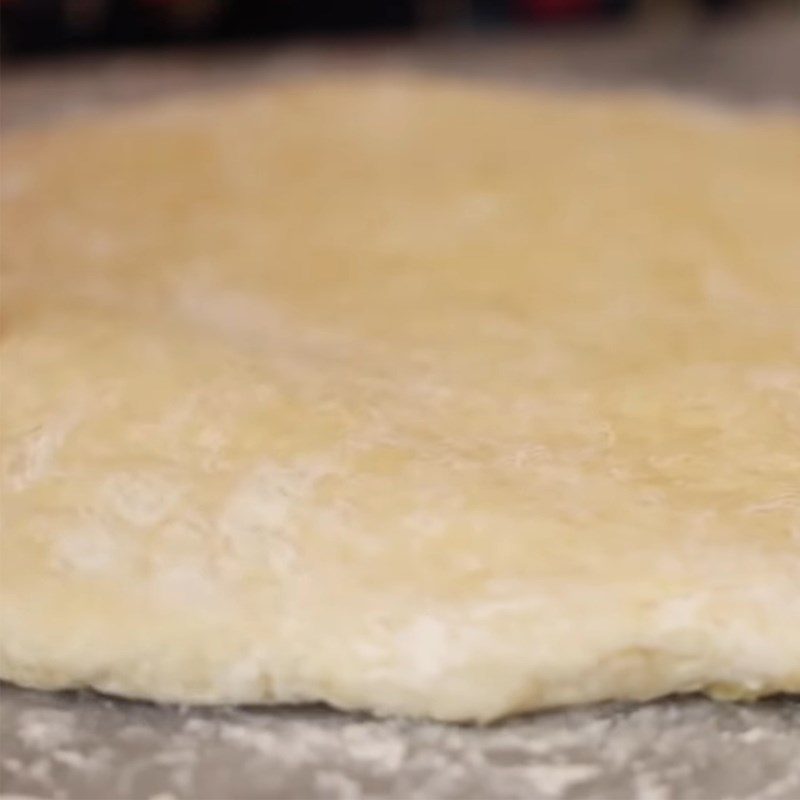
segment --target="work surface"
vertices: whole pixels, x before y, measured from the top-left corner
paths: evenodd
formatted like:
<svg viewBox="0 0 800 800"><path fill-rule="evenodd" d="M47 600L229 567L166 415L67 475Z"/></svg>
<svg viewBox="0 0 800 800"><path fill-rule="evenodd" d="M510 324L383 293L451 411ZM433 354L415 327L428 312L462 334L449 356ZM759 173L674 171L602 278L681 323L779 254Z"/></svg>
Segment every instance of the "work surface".
<svg viewBox="0 0 800 800"><path fill-rule="evenodd" d="M800 703L778 699L745 706L720 705L694 698L634 706L612 705L543 713L482 728L398 720L378 720L315 707L270 709L176 709L74 694L50 695L7 688L4 693L3 736L3 790L24 796L114 800L125 798L232 798L340 798L455 799L470 798L563 798L721 800L795 800L800 794Z"/></svg>
<svg viewBox="0 0 800 800"><path fill-rule="evenodd" d="M50 695L3 688L2 790L11 795L76 798L271 798L446 797L603 798L760 798L778 800L800 797L800 702L781 698L747 706L719 705L695 698L637 706L608 706L544 713L480 729L396 720L382 721L316 708L182 710L106 699L91 695ZM733 25L715 30L680 27L655 31L614 31L535 40L481 41L450 40L365 44L318 44L155 55L91 56L63 62L13 65L4 74L3 119L5 128L38 124L152 97L320 72L332 67L367 72L376 67L399 67L550 86L660 88L714 101L797 105L800 101L800 25L795 21L767 20L749 26Z"/></svg>

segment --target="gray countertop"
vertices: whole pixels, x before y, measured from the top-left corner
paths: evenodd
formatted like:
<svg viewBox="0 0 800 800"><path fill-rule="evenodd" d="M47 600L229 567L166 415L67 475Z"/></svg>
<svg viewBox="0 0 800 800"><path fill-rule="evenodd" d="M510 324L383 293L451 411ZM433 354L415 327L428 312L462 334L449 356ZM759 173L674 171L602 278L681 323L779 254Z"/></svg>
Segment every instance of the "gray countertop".
<svg viewBox="0 0 800 800"><path fill-rule="evenodd" d="M397 719L383 720L316 707L259 709L207 708L183 709L109 699L89 694L46 694L6 687L3 693L3 790L22 796L90 800L201 798L232 800L322 798L340 800L367 798L438 800L560 798L606 800L797 800L800 796L800 700L776 699L749 705L718 704L699 698L674 699L641 705L613 704L540 713L483 727L450 725Z"/></svg>
<svg viewBox="0 0 800 800"><path fill-rule="evenodd" d="M520 798L620 800L798 800L800 796L800 699L778 698L749 705L718 704L699 698L672 699L638 706L615 704L542 713L480 728L400 720L379 720L317 707L258 709L183 709L110 699L87 693L46 694L5 686L2 692L0 788L8 797L73 798L77 800L305 798ZM7 65L2 76L2 125L9 131L151 98L253 83L338 68L365 71L378 68L400 68L569 88L650 88L718 102L800 106L800 18L797 14L731 22L715 27L693 23L606 29L532 37L477 38L457 36L376 42L318 42L81 56Z"/></svg>

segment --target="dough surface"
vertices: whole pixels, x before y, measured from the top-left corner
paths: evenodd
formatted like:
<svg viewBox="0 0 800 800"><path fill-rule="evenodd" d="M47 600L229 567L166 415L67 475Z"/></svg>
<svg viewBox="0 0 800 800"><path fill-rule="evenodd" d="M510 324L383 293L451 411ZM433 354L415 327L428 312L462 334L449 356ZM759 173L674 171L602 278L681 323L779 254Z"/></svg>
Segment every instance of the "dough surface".
<svg viewBox="0 0 800 800"><path fill-rule="evenodd" d="M9 137L3 144L2 456L3 460L0 675L23 685L46 688L86 686L121 695L185 702L328 702L337 706L456 720L484 720L544 706L700 690L725 698L800 691L800 126L790 114L715 112L646 97L560 96L395 76L286 84L227 97L199 98Z"/></svg>

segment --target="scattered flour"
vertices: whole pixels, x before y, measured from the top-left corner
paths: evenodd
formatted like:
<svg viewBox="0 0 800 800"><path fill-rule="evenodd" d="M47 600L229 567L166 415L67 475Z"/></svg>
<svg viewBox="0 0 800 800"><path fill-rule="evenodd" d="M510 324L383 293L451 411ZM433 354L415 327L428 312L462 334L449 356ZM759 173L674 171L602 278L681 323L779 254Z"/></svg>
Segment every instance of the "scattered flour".
<svg viewBox="0 0 800 800"><path fill-rule="evenodd" d="M446 725L399 719L378 720L312 706L266 710L215 708L190 710L105 699L96 695L43 694L8 688L3 692L3 757L0 764L5 799L106 797L115 800L184 800L201 797L325 800L468 800L496 798L511 800L681 800L688 797L724 797L728 800L797 800L800 793L800 702L788 699L745 705L721 705L697 697L638 706L608 705L537 714L486 727Z"/></svg>
<svg viewBox="0 0 800 800"><path fill-rule="evenodd" d="M17 734L21 742L27 747L35 751L51 751L71 741L74 734L74 716L71 712L52 709L43 708L29 710L20 716Z"/></svg>

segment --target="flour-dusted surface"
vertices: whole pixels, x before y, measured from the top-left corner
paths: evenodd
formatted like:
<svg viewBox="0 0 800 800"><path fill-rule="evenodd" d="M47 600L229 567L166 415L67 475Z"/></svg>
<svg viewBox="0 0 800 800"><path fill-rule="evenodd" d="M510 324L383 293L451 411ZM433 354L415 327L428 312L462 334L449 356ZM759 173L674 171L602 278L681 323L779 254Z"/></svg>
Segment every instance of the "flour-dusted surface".
<svg viewBox="0 0 800 800"><path fill-rule="evenodd" d="M800 704L785 699L751 705L718 705L696 698L639 706L608 705L521 717L488 727L467 727L399 720L376 720L313 707L298 709L181 709L111 700L92 695L45 695L6 687L3 693L2 788L24 796L81 800L362 800L460 800L482 798L535 800L796 800L800 793Z"/></svg>

